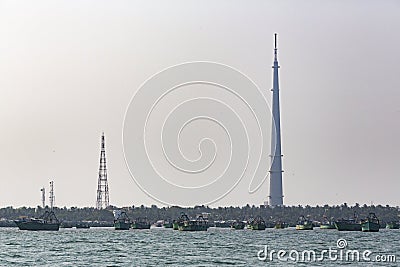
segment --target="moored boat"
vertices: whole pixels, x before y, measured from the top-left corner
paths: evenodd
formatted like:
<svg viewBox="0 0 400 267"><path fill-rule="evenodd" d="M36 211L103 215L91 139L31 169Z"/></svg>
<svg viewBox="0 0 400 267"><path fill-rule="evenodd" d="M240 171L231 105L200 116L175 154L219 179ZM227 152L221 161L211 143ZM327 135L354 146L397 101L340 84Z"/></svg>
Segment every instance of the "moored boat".
<svg viewBox="0 0 400 267"><path fill-rule="evenodd" d="M183 231L207 231L208 227L208 223L207 222L203 217L202 215L198 216L197 219L193 220L189 219L189 218L186 214L182 214L178 224L178 230Z"/></svg>
<svg viewBox="0 0 400 267"><path fill-rule="evenodd" d="M137 218L137 219L133 221L132 226L131 224L132 229L150 229L151 225L149 221L148 222L147 218L142 218L141 217Z"/></svg>
<svg viewBox="0 0 400 267"><path fill-rule="evenodd" d="M280 220L276 222L274 226L275 229L283 229L288 227L288 224Z"/></svg>
<svg viewBox="0 0 400 267"><path fill-rule="evenodd" d="M114 226L115 230L129 230L130 228L130 224L131 224L130 220L125 211L117 210L115 210L113 211L114 215Z"/></svg>
<svg viewBox="0 0 400 267"><path fill-rule="evenodd" d="M312 221L308 219L303 216L300 216L297 223L296 224L296 230L313 230L313 225Z"/></svg>
<svg viewBox="0 0 400 267"><path fill-rule="evenodd" d="M245 222L237 220L235 221L231 224L231 228L237 230L243 230L245 226Z"/></svg>
<svg viewBox="0 0 400 267"><path fill-rule="evenodd" d="M214 223L215 227L220 228L230 228L233 222L233 221L230 220L226 221L223 220L219 221L214 221Z"/></svg>
<svg viewBox="0 0 400 267"><path fill-rule="evenodd" d="M250 230L265 230L266 228L266 224L262 217L261 216L257 216L257 217L251 220L250 221L248 225Z"/></svg>
<svg viewBox="0 0 400 267"><path fill-rule="evenodd" d="M320 225L320 229L336 229L335 224L334 222L330 221L324 221L326 222L322 222Z"/></svg>
<svg viewBox="0 0 400 267"><path fill-rule="evenodd" d="M338 220L334 222L336 229L338 229L340 231L360 231L362 230L361 226L361 222L358 219L358 217L356 213L354 213L353 218L346 219L342 219L344 218Z"/></svg>
<svg viewBox="0 0 400 267"><path fill-rule="evenodd" d="M369 213L368 217L364 220L361 223L361 227L363 232L378 232L380 227L380 223L375 213Z"/></svg>
<svg viewBox="0 0 400 267"><path fill-rule="evenodd" d="M41 217L37 218L24 218L17 220L14 221L20 230L39 231L58 231L60 226L60 223L53 211L45 211L45 212Z"/></svg>
<svg viewBox="0 0 400 267"><path fill-rule="evenodd" d="M58 231L60 227L61 223L60 222L53 211L54 199L55 199L54 192L54 184L52 180L50 183L50 210L46 210L43 215L38 218L30 218L24 217L20 219L14 221L20 230L39 231ZM45 207L45 193L44 188L41 189L42 195L42 203L44 209Z"/></svg>

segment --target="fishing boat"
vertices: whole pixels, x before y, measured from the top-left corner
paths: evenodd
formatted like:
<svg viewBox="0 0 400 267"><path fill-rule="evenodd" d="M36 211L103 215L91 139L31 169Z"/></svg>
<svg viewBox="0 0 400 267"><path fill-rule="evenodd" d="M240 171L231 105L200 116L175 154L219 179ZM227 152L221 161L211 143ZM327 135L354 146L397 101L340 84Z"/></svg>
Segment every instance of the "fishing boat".
<svg viewBox="0 0 400 267"><path fill-rule="evenodd" d="M118 210L114 210L113 212L114 216L114 226L115 230L129 230L131 222L125 211Z"/></svg>
<svg viewBox="0 0 400 267"><path fill-rule="evenodd" d="M274 228L277 229L283 229L288 227L288 224L280 220L279 220L275 223Z"/></svg>
<svg viewBox="0 0 400 267"><path fill-rule="evenodd" d="M138 218L137 219L133 221L132 226L131 224L132 229L150 229L151 225L149 221L145 218L140 217Z"/></svg>
<svg viewBox="0 0 400 267"><path fill-rule="evenodd" d="M45 212L41 217L37 218L27 218L25 217L14 221L20 230L41 231L58 231L60 226L60 223L53 211L45 211Z"/></svg>
<svg viewBox="0 0 400 267"><path fill-rule="evenodd" d="M235 221L231 224L231 228L237 230L243 230L245 226L245 222L237 220Z"/></svg>
<svg viewBox="0 0 400 267"><path fill-rule="evenodd" d="M248 225L249 225L249 229L254 230L264 230L266 229L266 225L265 222L261 216L257 216L257 217L251 220L250 221Z"/></svg>
<svg viewBox="0 0 400 267"><path fill-rule="evenodd" d="M322 223L321 221L320 228L321 229L336 229L335 224L333 221L323 221Z"/></svg>
<svg viewBox="0 0 400 267"><path fill-rule="evenodd" d="M222 220L220 221L214 221L214 223L215 227L220 228L230 228L233 222L234 221L226 221Z"/></svg>
<svg viewBox="0 0 400 267"><path fill-rule="evenodd" d="M320 225L320 229L336 229L335 224L335 222L334 222L332 217L331 220L327 219L326 215L325 217L324 215L323 220Z"/></svg>
<svg viewBox="0 0 400 267"><path fill-rule="evenodd" d="M338 220L334 222L336 229L338 229L340 231L360 231L362 230L361 226L361 222L358 219L358 217L356 213L355 212L353 218L346 219L342 219L344 218Z"/></svg>
<svg viewBox="0 0 400 267"><path fill-rule="evenodd" d="M180 220L178 224L178 230L183 231L207 231L208 227L208 223L207 222L203 217L202 215L198 216L195 220L189 218L186 214L182 214Z"/></svg>
<svg viewBox="0 0 400 267"><path fill-rule="evenodd" d="M31 218L23 217L20 219L14 221L20 230L39 231L58 231L60 227L60 222L57 218L53 210L54 198L55 200L53 182L52 180L50 183L50 210L46 210L43 215L38 218ZM41 189L42 195L42 203L44 209L45 207L45 193L44 188Z"/></svg>
<svg viewBox="0 0 400 267"><path fill-rule="evenodd" d="M300 216L296 225L296 230L313 230L313 225L312 221L308 219L303 216Z"/></svg>
<svg viewBox="0 0 400 267"><path fill-rule="evenodd" d="M375 213L369 213L368 217L364 220L361 223L361 227L363 232L378 232L380 227L380 223Z"/></svg>
<svg viewBox="0 0 400 267"><path fill-rule="evenodd" d="M386 229L400 229L400 223L396 221L394 221L386 223Z"/></svg>

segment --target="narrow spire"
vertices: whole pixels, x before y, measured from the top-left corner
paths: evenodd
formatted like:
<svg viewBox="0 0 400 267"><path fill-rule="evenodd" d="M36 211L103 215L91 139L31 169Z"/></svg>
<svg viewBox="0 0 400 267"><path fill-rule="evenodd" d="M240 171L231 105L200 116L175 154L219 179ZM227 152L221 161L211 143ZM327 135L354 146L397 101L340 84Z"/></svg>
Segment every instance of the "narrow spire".
<svg viewBox="0 0 400 267"><path fill-rule="evenodd" d="M274 41L275 45L274 50L274 60L277 61L277 33L274 33Z"/></svg>
<svg viewBox="0 0 400 267"><path fill-rule="evenodd" d="M274 206L282 206L283 204L282 174L282 163L281 140L280 115L279 90L279 72L278 74L279 67L277 57L277 35L275 32L274 37L274 54L273 73L272 106L272 113L273 119L272 123L271 144L271 164L269 172L270 172L270 188L269 205Z"/></svg>

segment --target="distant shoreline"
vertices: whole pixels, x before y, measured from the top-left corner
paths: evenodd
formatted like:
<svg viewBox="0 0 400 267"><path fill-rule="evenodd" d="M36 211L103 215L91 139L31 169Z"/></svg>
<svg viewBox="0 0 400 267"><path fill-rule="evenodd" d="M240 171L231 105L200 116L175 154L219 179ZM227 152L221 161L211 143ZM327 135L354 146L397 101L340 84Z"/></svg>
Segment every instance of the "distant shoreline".
<svg viewBox="0 0 400 267"><path fill-rule="evenodd" d="M195 217L200 214L207 214L209 221L228 220L247 220L260 215L267 222L285 221L290 224L295 224L299 216L308 216L312 221L321 222L324 218L329 219L351 218L356 214L360 218L364 218L371 212L375 213L383 224L394 221L399 221L400 217L400 211L399 207L376 205L359 205L349 206L345 204L332 206L327 205L321 206L294 206L272 207L261 205L257 207L248 205L241 207L224 207L212 208L205 206L197 206L188 208L176 207L157 207L155 204L148 208L143 205L136 207L119 207L111 206L106 209L99 210L92 207L79 208L75 207L65 208L54 207L54 211L60 221L70 223L85 221L95 222L93 226L109 226L114 220L112 210L119 209L123 209L131 219L142 217L146 217L153 223L159 220L173 220L179 217L182 212L191 217ZM0 208L0 226L14 226L13 221L14 220L24 216L29 217L39 217L45 210L41 207L24 207L16 208L10 207Z"/></svg>

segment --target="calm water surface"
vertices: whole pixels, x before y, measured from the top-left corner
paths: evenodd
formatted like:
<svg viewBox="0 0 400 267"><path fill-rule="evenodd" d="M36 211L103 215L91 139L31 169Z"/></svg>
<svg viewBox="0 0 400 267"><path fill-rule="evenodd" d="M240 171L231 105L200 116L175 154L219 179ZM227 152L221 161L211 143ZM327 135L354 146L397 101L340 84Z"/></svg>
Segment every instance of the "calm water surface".
<svg viewBox="0 0 400 267"><path fill-rule="evenodd" d="M16 228L0 228L0 266L289 266L337 266L341 265L352 266L400 266L400 230L382 230L377 233L347 232L339 232L335 230L329 230L297 231L291 228L282 230L270 229L260 231L221 229L211 228L206 232L181 232L170 229L156 228L145 230L116 231L111 228L69 229L62 229L58 232L37 232L21 231ZM397 262L383 263L372 262L332 261L326 256L323 261L303 262L295 262L291 259L285 262L277 260L276 253L272 262L268 259L262 261L258 259L257 254L267 246L269 254L271 250L287 250L286 259L291 250L295 250L300 253L304 250L315 250L318 259L322 250L337 249L337 239L346 239L347 247L341 250L357 250L361 253L365 250L372 250L371 259L378 255L395 255Z"/></svg>

